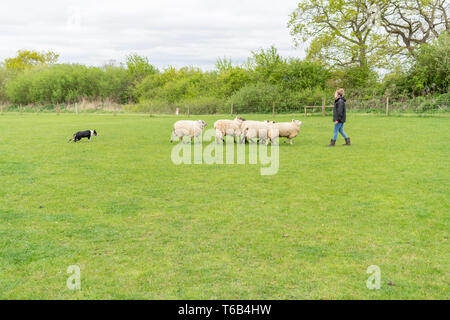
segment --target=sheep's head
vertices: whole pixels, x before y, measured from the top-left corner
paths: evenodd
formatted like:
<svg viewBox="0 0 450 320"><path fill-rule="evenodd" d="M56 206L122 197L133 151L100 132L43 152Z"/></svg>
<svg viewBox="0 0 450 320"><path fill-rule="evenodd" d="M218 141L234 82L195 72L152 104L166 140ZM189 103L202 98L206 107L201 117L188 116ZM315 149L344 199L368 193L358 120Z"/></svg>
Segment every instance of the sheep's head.
<svg viewBox="0 0 450 320"><path fill-rule="evenodd" d="M302 124L302 122L298 120L292 119L292 123L297 124L295 125L301 126Z"/></svg>
<svg viewBox="0 0 450 320"><path fill-rule="evenodd" d="M235 116L237 117L233 120L241 121L241 122L245 121L245 119L240 117Z"/></svg>
<svg viewBox="0 0 450 320"><path fill-rule="evenodd" d="M202 128L206 127L207 123L203 120L197 120L197 121L201 126Z"/></svg>

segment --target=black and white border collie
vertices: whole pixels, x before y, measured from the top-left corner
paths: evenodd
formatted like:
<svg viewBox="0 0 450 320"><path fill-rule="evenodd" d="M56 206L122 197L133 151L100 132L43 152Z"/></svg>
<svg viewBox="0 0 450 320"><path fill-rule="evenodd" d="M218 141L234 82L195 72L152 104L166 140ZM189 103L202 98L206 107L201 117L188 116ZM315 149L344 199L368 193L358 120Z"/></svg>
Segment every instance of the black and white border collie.
<svg viewBox="0 0 450 320"><path fill-rule="evenodd" d="M69 142L73 141L76 142L82 139L83 138L88 138L89 142L90 141L92 136L98 136L96 130L88 130L84 131L80 131L74 134L72 138L67 142Z"/></svg>

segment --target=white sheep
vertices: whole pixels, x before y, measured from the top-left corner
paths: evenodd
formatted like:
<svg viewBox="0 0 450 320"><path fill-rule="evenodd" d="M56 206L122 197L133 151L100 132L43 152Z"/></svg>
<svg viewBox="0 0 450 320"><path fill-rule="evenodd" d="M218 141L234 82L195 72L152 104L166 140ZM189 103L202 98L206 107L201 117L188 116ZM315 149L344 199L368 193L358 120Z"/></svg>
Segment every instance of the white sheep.
<svg viewBox="0 0 450 320"><path fill-rule="evenodd" d="M237 117L233 120L229 120L225 119L223 120L219 120L214 123L214 127L216 131L216 141L219 142L220 140L224 141L224 137L227 136L233 136L236 143L236 136L241 137L242 131L241 127L245 119Z"/></svg>
<svg viewBox="0 0 450 320"><path fill-rule="evenodd" d="M200 138L198 138L202 133L203 129L205 128L207 124L205 121L201 120L180 120L175 123L172 135L170 142L174 142L174 139L181 138L181 139L185 136L189 136L191 141L195 136L198 140Z"/></svg>
<svg viewBox="0 0 450 320"><path fill-rule="evenodd" d="M270 125L274 123L275 122L267 120L261 121L254 121L248 120L250 121L244 121L241 127L244 138L252 142L254 138L258 138L264 141L267 138Z"/></svg>
<svg viewBox="0 0 450 320"><path fill-rule="evenodd" d="M292 139L296 137L298 134L300 130L300 126L302 125L302 122L298 120L293 119L291 122L286 122L274 123L270 124L270 127L268 131L268 136L267 145L270 140L273 144L275 138L278 137L285 137L289 139L285 141L285 143L289 141L289 142L292 146Z"/></svg>

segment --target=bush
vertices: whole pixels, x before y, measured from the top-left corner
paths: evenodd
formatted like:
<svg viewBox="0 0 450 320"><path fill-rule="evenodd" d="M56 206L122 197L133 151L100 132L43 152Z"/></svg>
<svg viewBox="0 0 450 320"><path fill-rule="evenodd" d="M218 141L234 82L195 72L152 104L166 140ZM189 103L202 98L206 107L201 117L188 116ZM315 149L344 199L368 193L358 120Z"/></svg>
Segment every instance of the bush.
<svg viewBox="0 0 450 320"><path fill-rule="evenodd" d="M146 77L136 86L135 95L144 101L153 99L164 100L169 104L181 103L183 101L200 97L217 96L216 92L217 74L210 72L203 72L196 68L182 68L178 70L174 68L167 68L163 73L153 74Z"/></svg>
<svg viewBox="0 0 450 320"><path fill-rule="evenodd" d="M292 59L288 62L280 66L279 77L275 83L280 85L283 90L292 90L297 91L308 90L312 90L316 88L325 89L327 80L330 78L330 72L320 64L316 62L304 61L297 59Z"/></svg>
<svg viewBox="0 0 450 320"><path fill-rule="evenodd" d="M449 107L450 103L450 93L446 93L448 94L444 94L433 97L434 96L430 96L423 100L418 107L417 106L416 112L424 112L443 111L447 111Z"/></svg>
<svg viewBox="0 0 450 320"><path fill-rule="evenodd" d="M191 114L206 114L225 113L229 111L225 105L224 101L221 99L213 97L199 97L176 103L170 103L167 101L162 99L142 100L139 103L131 105L127 105L122 108L126 111L148 113L158 113L173 114L178 107L180 114L187 114L188 112Z"/></svg>
<svg viewBox="0 0 450 320"><path fill-rule="evenodd" d="M8 70L0 67L0 103L2 102L6 102L7 98L5 91L5 87L7 79L11 76L11 72L8 72Z"/></svg>
<svg viewBox="0 0 450 320"><path fill-rule="evenodd" d="M225 102L219 98L211 97L199 97L186 101L185 106L189 107L189 112L192 114L208 114L225 113L229 111L225 106Z"/></svg>
<svg viewBox="0 0 450 320"><path fill-rule="evenodd" d="M7 97L12 103L21 104L73 103L78 101L83 98L94 100L99 99L108 99L119 102L124 102L127 96L127 78L125 70L120 68L110 67L105 70L94 67L89 67L78 65L61 64L59 65L36 67L19 73L13 78L6 82L5 91Z"/></svg>
<svg viewBox="0 0 450 320"><path fill-rule="evenodd" d="M256 112L263 113L272 112L273 103L279 101L279 88L273 85L265 83L257 83L248 85L242 88L231 96L228 103L233 103L235 111L239 113Z"/></svg>
<svg viewBox="0 0 450 320"><path fill-rule="evenodd" d="M389 91L394 95L400 95L407 93L412 96L415 95L422 95L440 93L448 93L450 89L450 32L444 32L432 43L423 45L419 48L412 66L407 70L401 70L398 68L383 78L383 89Z"/></svg>
<svg viewBox="0 0 450 320"><path fill-rule="evenodd" d="M282 92L279 102L279 108L277 108L277 112L296 112L303 111L304 106L322 106L322 99L325 98L326 105L334 102L333 94L334 90L330 91L324 90L318 87L315 88L309 88L297 91L293 91L293 90Z"/></svg>
<svg viewBox="0 0 450 320"><path fill-rule="evenodd" d="M415 83L417 83L421 86L415 86L416 93L425 93L434 92L447 93L450 89L450 32L443 32L433 43L424 45L420 48L416 59L417 61L412 71L412 75L415 79Z"/></svg>
<svg viewBox="0 0 450 320"><path fill-rule="evenodd" d="M274 103L276 112L302 112L304 106L320 106L324 97L327 105L333 104L333 91L339 87L345 88L349 106L372 112L382 112L384 95L389 92L393 109L423 111L447 110L447 97L427 98L437 93L448 93L450 73L450 33L443 33L435 42L422 46L409 69L398 68L385 76L382 83L378 81L377 75L372 69L353 66L336 70L332 72L318 62L281 57L275 47L254 52L246 64L234 67L229 59L219 60L215 71L205 71L192 67L177 68L169 67L161 72L149 63L148 59L135 54L127 57L127 62L119 67L108 65L102 68L71 64L29 66L22 71L11 72L0 67L0 100L18 105L49 105L78 103L79 110L98 109L108 105L122 104L130 103L123 109L136 112L173 113L177 107L181 113L204 113L228 113L232 104L235 112L258 112L271 113ZM428 96L422 100L413 97L424 94Z"/></svg>

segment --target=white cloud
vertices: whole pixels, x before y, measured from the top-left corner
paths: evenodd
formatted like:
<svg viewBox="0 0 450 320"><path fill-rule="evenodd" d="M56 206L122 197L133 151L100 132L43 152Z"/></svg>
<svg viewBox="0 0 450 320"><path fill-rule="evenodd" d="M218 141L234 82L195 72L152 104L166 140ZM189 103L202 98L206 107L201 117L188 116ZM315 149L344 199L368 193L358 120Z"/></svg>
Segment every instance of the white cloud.
<svg viewBox="0 0 450 320"><path fill-rule="evenodd" d="M179 0L123 1L88 0L66 1L23 1L19 3L9 2L0 4L0 60L12 56L20 49L54 50L60 54L60 62L74 62L92 65L100 65L109 60L123 61L126 55L135 52L149 57L151 62L161 68L170 65L176 66L193 65L208 69L213 67L217 58L227 56L237 63L244 62L252 50L269 47L273 43L283 56L303 56L303 49L293 49L293 42L287 27L288 15L296 8L297 0L266 1L248 0L230 0L226 1L196 0L183 1Z"/></svg>

